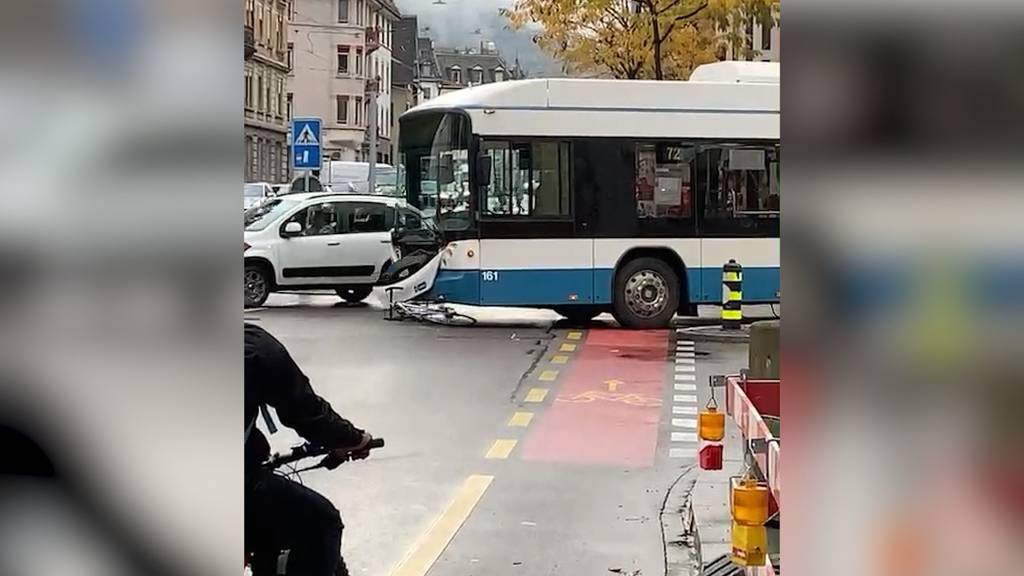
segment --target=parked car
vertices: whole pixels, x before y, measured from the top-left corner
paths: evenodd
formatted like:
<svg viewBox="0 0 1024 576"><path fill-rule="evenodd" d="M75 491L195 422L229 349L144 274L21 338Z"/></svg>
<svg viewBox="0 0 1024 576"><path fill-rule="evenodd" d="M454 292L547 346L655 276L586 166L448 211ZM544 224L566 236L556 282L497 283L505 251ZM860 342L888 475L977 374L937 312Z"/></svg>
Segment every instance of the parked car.
<svg viewBox="0 0 1024 576"><path fill-rule="evenodd" d="M333 288L341 298L349 302L359 302L367 297L385 269L400 258L401 253L393 238L396 233L420 244L422 235L411 234L411 229L431 226L419 211L399 199L379 196L324 193L291 193L270 199L246 212L244 239L244 294L246 307L261 306L272 291Z"/></svg>
<svg viewBox="0 0 1024 576"><path fill-rule="evenodd" d="M272 184L265 182L256 182L254 183L245 183L243 186L243 210L247 210L255 205L262 203L265 199L276 194Z"/></svg>

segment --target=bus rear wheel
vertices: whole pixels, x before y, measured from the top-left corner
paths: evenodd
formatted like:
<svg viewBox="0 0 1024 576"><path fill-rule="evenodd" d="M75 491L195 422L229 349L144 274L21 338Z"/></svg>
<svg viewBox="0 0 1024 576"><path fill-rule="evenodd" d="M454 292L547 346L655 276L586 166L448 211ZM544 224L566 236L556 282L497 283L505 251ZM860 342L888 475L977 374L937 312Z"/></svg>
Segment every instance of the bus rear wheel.
<svg viewBox="0 0 1024 576"><path fill-rule="evenodd" d="M618 271L615 278L613 305L613 313L617 321L624 327L645 329L667 327L670 323L679 305L680 293L680 281L675 271L663 260L651 257L640 257L625 263Z"/></svg>

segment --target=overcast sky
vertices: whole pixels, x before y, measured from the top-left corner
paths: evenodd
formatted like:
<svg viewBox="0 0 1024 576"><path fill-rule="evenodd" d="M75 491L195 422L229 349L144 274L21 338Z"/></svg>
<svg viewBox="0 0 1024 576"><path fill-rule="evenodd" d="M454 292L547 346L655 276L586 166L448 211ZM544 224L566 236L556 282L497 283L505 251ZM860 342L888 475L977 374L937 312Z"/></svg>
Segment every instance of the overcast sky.
<svg viewBox="0 0 1024 576"><path fill-rule="evenodd" d="M478 47L482 39L494 41L502 55L511 65L518 54L521 64L533 77L549 75L558 70L557 66L533 44L531 34L526 31L516 32L506 29L505 20L499 13L500 8L510 6L513 0L445 0L445 5L435 5L433 0L395 0L403 14L415 14L422 34L427 26L426 34L434 39L435 45L450 48Z"/></svg>

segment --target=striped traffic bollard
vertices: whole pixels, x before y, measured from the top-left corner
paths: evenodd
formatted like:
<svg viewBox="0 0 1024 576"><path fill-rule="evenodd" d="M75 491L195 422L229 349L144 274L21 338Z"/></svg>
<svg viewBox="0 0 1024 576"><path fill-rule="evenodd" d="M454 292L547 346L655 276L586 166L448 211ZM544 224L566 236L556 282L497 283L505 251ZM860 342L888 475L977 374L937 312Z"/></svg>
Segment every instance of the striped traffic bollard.
<svg viewBox="0 0 1024 576"><path fill-rule="evenodd" d="M723 329L737 330L741 327L742 319L742 267L734 259L730 259L723 267L722 285L723 283L721 320Z"/></svg>

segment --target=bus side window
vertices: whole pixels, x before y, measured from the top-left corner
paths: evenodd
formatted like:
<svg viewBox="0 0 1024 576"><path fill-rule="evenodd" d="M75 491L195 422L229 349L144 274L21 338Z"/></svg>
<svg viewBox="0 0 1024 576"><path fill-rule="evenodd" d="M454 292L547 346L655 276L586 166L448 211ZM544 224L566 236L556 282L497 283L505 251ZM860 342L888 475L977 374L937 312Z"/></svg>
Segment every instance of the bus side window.
<svg viewBox="0 0 1024 576"><path fill-rule="evenodd" d="M485 142L483 146L484 153L480 159L491 163L490 182L481 183L481 206L485 214L494 215L511 215L511 196L509 188L510 176L510 154L508 142Z"/></svg>
<svg viewBox="0 0 1024 576"><path fill-rule="evenodd" d="M637 216L640 219L664 218L673 219L689 219L693 217L693 169L695 165L696 154L694 148L677 144L656 143L642 143L637 146L635 182L635 189Z"/></svg>
<svg viewBox="0 0 1024 576"><path fill-rule="evenodd" d="M490 141L484 143L481 161L491 163L490 180L479 187L484 215L547 218L565 218L571 215L570 161L569 142L551 142L515 143Z"/></svg>
<svg viewBox="0 0 1024 576"><path fill-rule="evenodd" d="M706 150L708 172L704 214L706 218L735 219L754 217L777 217L780 204L778 149L749 146L733 147L714 147Z"/></svg>

